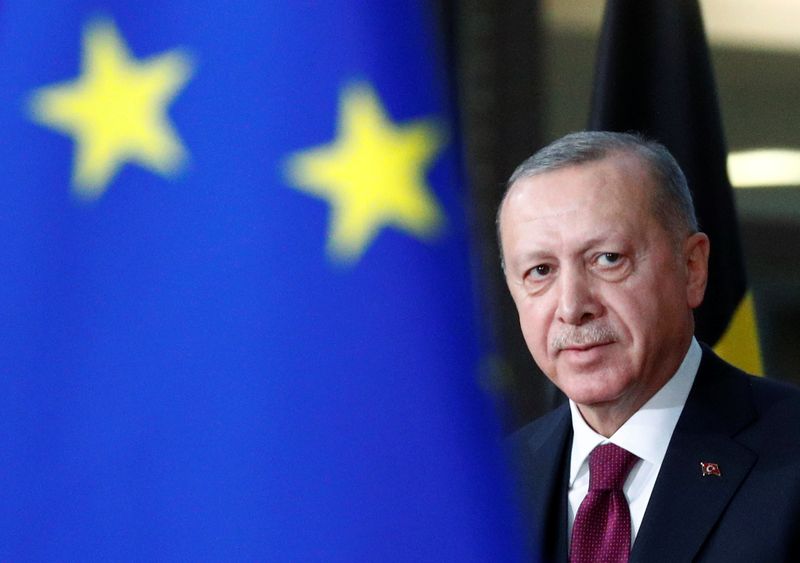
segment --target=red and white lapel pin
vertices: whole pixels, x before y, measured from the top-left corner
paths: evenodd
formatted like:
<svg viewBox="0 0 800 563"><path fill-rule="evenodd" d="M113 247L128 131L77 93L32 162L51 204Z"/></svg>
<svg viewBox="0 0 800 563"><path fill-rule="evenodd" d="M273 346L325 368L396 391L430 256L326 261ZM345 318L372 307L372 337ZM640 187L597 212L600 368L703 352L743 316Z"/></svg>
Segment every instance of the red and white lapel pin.
<svg viewBox="0 0 800 563"><path fill-rule="evenodd" d="M712 476L721 477L721 472L720 468L718 464L713 462L700 462L701 468L701 473L703 477Z"/></svg>

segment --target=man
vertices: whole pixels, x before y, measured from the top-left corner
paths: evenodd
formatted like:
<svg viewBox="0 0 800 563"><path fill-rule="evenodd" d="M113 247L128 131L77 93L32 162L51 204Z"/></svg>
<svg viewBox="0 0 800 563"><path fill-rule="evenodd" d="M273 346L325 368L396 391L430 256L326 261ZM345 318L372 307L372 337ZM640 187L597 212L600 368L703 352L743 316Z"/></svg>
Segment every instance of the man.
<svg viewBox="0 0 800 563"><path fill-rule="evenodd" d="M497 218L505 278L517 307L525 340L538 366L567 396L570 402L521 429L509 439L519 473L520 492L531 535L531 545L542 561L728 561L800 561L800 392L788 386L749 376L722 361L694 339L693 309L701 303L706 286L709 240L698 228L686 179L665 147L629 134L583 131L559 139L521 164L511 177Z"/></svg>

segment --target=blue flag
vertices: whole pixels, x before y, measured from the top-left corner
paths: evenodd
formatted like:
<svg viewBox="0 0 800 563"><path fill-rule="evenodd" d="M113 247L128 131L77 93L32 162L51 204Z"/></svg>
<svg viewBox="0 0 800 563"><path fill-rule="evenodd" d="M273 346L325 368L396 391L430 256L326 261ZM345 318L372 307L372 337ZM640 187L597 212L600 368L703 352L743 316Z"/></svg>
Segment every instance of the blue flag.
<svg viewBox="0 0 800 563"><path fill-rule="evenodd" d="M84 1L6 2L0 15L0 162L2 169L0 386L0 560L516 561L518 536L495 440L498 427L477 384L478 340L457 151L432 21L421 2Z"/></svg>

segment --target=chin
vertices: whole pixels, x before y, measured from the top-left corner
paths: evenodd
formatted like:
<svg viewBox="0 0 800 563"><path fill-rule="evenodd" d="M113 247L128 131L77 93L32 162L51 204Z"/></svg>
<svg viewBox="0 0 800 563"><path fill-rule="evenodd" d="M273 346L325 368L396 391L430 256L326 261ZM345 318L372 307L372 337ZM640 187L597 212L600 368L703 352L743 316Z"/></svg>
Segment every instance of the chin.
<svg viewBox="0 0 800 563"><path fill-rule="evenodd" d="M626 386L623 381L615 377L607 377L602 373L588 373L568 374L558 379L557 386L573 401L582 405L593 405L613 402L620 398L624 393Z"/></svg>

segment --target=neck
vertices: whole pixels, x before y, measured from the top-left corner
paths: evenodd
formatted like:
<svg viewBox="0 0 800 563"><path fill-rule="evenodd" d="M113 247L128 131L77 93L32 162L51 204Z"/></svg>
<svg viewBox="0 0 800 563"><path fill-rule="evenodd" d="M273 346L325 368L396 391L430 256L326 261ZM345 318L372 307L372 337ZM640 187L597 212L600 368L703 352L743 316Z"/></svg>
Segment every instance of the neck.
<svg viewBox="0 0 800 563"><path fill-rule="evenodd" d="M577 404L579 410L586 423L597 433L607 438L611 437L641 406L640 405L632 409L617 404L607 405L585 405Z"/></svg>
<svg viewBox="0 0 800 563"><path fill-rule="evenodd" d="M668 382L677 371L686 355L693 335L689 333L684 342L679 344L674 349L683 351L668 358L660 358L656 365L664 366L663 371L656 377L646 378L640 387L632 389L613 401L591 404L582 404L576 403L581 414L588 425L596 432L604 437L609 438Z"/></svg>

